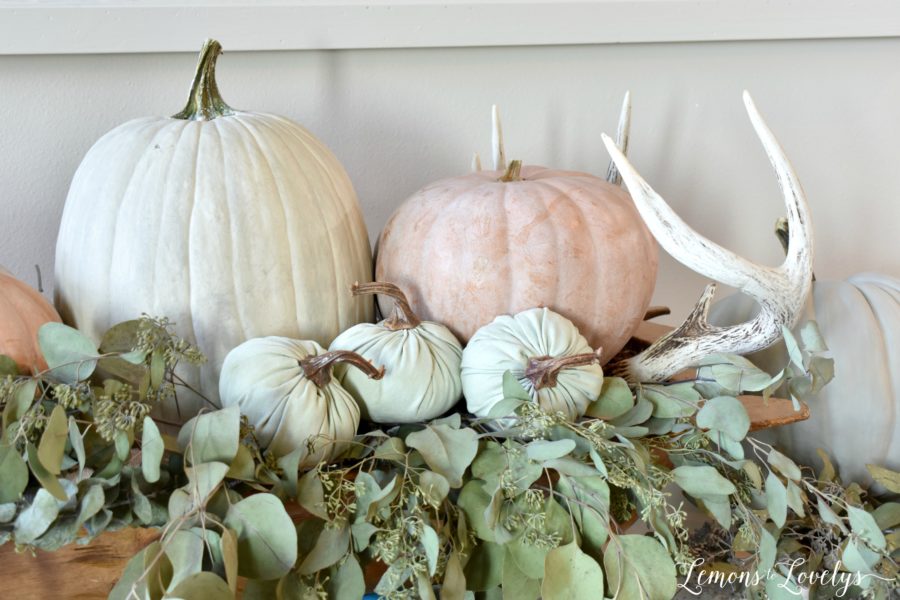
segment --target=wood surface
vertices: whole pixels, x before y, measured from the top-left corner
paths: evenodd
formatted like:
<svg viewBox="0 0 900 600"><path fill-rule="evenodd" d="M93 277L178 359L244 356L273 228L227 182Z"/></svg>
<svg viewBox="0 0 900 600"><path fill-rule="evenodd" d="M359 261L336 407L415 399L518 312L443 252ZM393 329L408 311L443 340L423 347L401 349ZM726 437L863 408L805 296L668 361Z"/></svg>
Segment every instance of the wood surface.
<svg viewBox="0 0 900 600"><path fill-rule="evenodd" d="M17 553L11 542L0 546L0 578L4 591L0 597L15 600L41 600L52 598L83 600L105 598L123 571L128 560L160 535L157 530L134 528L100 535L88 545L73 544L54 552L41 551ZM740 400L748 410L753 431L806 419L809 415L808 406L801 404L801 412L795 412L790 400L771 398L766 405L760 396L741 396ZM635 335L635 345L646 344L671 330L668 326L644 322ZM366 570L367 585L371 589L380 577L384 567L376 564ZM296 522L309 515L298 505L289 503L286 508Z"/></svg>

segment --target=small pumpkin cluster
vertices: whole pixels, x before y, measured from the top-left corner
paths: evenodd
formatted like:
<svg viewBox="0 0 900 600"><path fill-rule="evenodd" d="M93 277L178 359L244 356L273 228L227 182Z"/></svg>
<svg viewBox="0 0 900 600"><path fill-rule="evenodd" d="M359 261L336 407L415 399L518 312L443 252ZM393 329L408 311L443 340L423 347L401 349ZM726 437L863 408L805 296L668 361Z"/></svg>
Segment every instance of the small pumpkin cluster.
<svg viewBox="0 0 900 600"><path fill-rule="evenodd" d="M476 332L465 348L444 324L420 320L410 307L404 292L392 283L375 282L352 285L353 296L380 294L393 300L393 311L378 324L361 323L342 332L326 350L315 341L273 336L250 339L227 354L222 369L219 394L224 407L237 406L255 430L259 443L278 458L299 450L301 470L338 458L352 443L362 419L381 424L414 423L434 419L452 408L464 393L469 411L480 417L489 417L492 408L504 398L503 373L510 371L542 409L562 413L572 421L583 415L589 403L599 396L603 383L603 371L599 364L601 349L593 350L572 322L547 308L533 308L514 315L499 316Z"/></svg>

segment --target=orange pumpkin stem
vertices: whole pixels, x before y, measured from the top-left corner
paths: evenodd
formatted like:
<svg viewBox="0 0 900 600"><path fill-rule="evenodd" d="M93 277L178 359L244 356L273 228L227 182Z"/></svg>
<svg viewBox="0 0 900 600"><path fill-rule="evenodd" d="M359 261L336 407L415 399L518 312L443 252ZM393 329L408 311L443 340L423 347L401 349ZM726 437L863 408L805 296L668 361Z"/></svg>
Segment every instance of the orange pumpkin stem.
<svg viewBox="0 0 900 600"><path fill-rule="evenodd" d="M537 390L556 386L558 382L558 375L563 369L599 363L602 348L598 348L595 352L555 358L548 356L534 357L529 360L524 376L529 379Z"/></svg>
<svg viewBox="0 0 900 600"><path fill-rule="evenodd" d="M332 372L334 365L341 363L351 364L364 372L372 379L382 379L385 367L377 368L359 354L351 351L343 350L325 352L320 355L305 358L299 361L299 366L303 369L305 377L322 389L332 381Z"/></svg>
<svg viewBox="0 0 900 600"><path fill-rule="evenodd" d="M351 291L354 296L364 295L381 294L391 297L394 301L392 312L382 323L384 327L392 331L407 329L412 329L420 325L421 321L412 310L405 295L399 287L394 284L385 282L373 282L361 284L357 282L351 286Z"/></svg>
<svg viewBox="0 0 900 600"><path fill-rule="evenodd" d="M522 161L520 160L513 160L509 165L504 175L498 180L502 182L506 182L521 181L522 179L521 175Z"/></svg>

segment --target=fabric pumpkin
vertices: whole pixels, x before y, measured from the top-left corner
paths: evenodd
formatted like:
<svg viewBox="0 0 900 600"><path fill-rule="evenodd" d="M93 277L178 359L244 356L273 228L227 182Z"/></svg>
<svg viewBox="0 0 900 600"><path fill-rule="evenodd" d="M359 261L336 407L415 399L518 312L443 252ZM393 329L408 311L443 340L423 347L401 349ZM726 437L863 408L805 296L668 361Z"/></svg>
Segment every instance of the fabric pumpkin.
<svg viewBox="0 0 900 600"><path fill-rule="evenodd" d="M346 289L355 281L371 281L372 263L368 235L351 182L335 156L305 129L284 117L231 110L219 95L213 72L220 45L210 40L203 50L187 107L173 118L141 118L111 130L90 149L74 176L63 214L56 255L56 301L64 320L97 340L113 324L145 314L170 317L179 334L198 346L210 360L201 370L179 372L185 380L216 402L219 370L227 352L248 338L274 334L328 343L345 328L374 318L374 305L346 298ZM190 416L206 404L179 394L182 419ZM159 416L175 421L180 415L171 404Z"/></svg>
<svg viewBox="0 0 900 600"><path fill-rule="evenodd" d="M796 459L807 464L818 465L817 448L822 448L833 458L845 481L872 481L864 465L873 463L900 470L900 279L881 274L864 273L854 275L843 281L815 281L807 318L815 319L834 360L835 378L809 401L811 415L809 419L772 430L774 441ZM747 320L759 309L747 296L735 294L714 305L710 314L710 323L721 325ZM779 372L789 361L784 344L779 344L747 358L771 373Z"/></svg>
<svg viewBox="0 0 900 600"><path fill-rule="evenodd" d="M330 346L329 350L350 350L356 352L374 364L385 366L385 376L378 380L371 379L362 372L346 364L336 367L335 374L342 386L350 392L358 402L364 418L377 423L411 423L436 418L454 406L462 394L460 375L462 346L449 330L439 323L420 321L410 308L403 292L393 284L377 282L353 286L353 295L382 294L394 300L392 315L377 324L359 324L339 335Z"/></svg>
<svg viewBox="0 0 900 600"><path fill-rule="evenodd" d="M343 452L356 434L360 419L359 409L355 400L332 376L332 367L345 360L366 371L369 376L380 377L381 372L361 357L351 352L326 352L318 343L273 336L248 340L231 351L224 361L220 383L220 396L224 407L236 406L254 428L259 443L279 458L299 448L303 449L300 464L301 468L310 468L323 461L331 462ZM315 449L310 453L307 449L310 441Z"/></svg>
<svg viewBox="0 0 900 600"><path fill-rule="evenodd" d="M60 317L51 305L37 291L14 277L0 266L0 355L10 356L22 373L30 373L47 369L47 365L40 351L37 339L37 331L44 323L61 321Z"/></svg>
<svg viewBox="0 0 900 600"><path fill-rule="evenodd" d="M391 217L380 237L375 279L394 282L406 291L411 307L422 318L446 324L463 343L498 314L513 314L534 306L546 306L572 320L593 347L603 347L602 362L606 362L622 348L641 321L653 293L658 260L656 244L625 190L589 174L530 166L523 167L515 160L507 172L483 171L438 181L413 194Z"/></svg>
<svg viewBox="0 0 900 600"><path fill-rule="evenodd" d="M603 370L598 363L599 349L595 352L570 320L546 308L533 308L511 316L499 316L491 323L478 330L464 349L462 361L462 384L469 411L480 417L487 417L492 407L503 399L503 374L509 370L541 408L550 412L563 412L570 421L582 416L590 403L599 396L603 383Z"/></svg>

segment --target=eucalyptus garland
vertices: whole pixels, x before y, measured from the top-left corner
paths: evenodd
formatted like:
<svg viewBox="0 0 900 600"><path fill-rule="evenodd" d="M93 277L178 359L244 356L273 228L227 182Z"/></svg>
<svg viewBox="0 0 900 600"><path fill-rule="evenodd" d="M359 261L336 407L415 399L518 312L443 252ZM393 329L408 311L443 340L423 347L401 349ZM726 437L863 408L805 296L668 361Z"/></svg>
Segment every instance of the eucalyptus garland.
<svg viewBox="0 0 900 600"><path fill-rule="evenodd" d="M602 392L578 422L541 410L508 372L503 381L505 399L483 420L457 413L430 422L361 432L342 460L299 473L301 450L277 459L265 452L235 408L205 411L176 430L151 416L160 401L184 391L178 364L202 362L201 353L174 335L169 321L146 317L113 327L97 349L84 335L62 324L47 324L38 337L49 370L35 374L20 374L12 361L0 356L0 402L3 428L0 443L0 541L49 551L70 543L88 543L102 532L129 526L158 527L162 536L132 558L109 598L227 598L237 596L239 579L244 577L243 598L361 598L369 578L379 595L390 598L513 598L517 599L672 598L681 585L690 594L715 583L735 582L759 598L793 598L807 587L815 598L846 597L887 598L898 593L900 546L900 474L877 466L869 467L883 494L876 496L855 483L843 484L823 451L819 473L801 467L769 445L748 436L751 421L737 395L751 392L763 403L779 388L796 400L822 389L834 372L814 323L804 327L799 340L784 331L791 362L774 378L737 355L710 355L690 381L630 385L617 377L606 377ZM686 501L711 517L701 530L688 527Z"/></svg>

